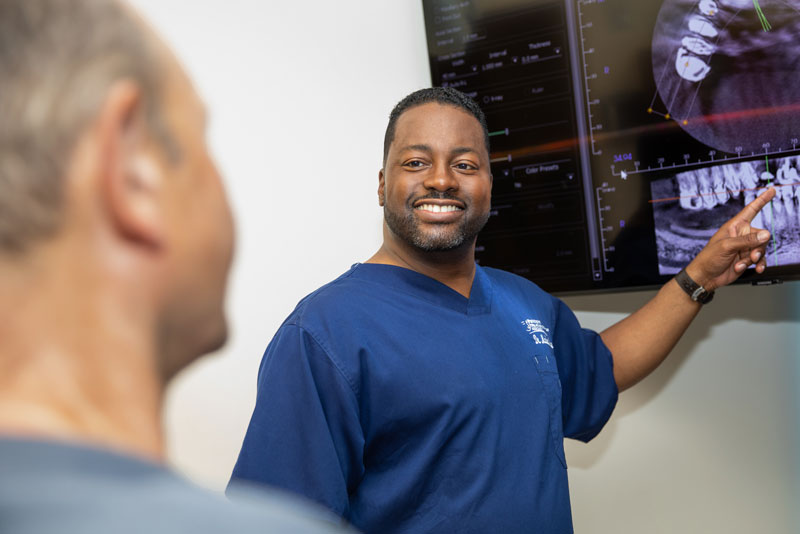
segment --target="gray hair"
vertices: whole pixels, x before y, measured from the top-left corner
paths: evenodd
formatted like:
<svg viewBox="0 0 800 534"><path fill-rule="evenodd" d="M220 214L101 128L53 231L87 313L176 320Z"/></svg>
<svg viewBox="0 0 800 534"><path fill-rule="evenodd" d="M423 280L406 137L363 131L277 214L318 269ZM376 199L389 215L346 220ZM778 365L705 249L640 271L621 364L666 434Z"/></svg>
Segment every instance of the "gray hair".
<svg viewBox="0 0 800 534"><path fill-rule="evenodd" d="M159 104L161 100L160 63L146 29L132 12L115 0L0 0L0 252L23 252L32 242L52 236L58 231L63 217L63 178L68 160L78 138L96 114L110 86L119 79L131 79L139 84L143 93L144 112L151 131L168 155L174 156L175 148L162 122Z"/></svg>

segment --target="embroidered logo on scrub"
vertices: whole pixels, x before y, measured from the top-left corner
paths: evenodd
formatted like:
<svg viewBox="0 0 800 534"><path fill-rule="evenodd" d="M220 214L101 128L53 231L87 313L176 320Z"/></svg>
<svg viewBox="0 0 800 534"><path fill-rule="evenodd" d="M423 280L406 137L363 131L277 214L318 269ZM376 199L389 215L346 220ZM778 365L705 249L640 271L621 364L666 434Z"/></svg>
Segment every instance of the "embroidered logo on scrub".
<svg viewBox="0 0 800 534"><path fill-rule="evenodd" d="M541 321L533 319L527 319L520 323L525 326L528 334L530 334L537 345L547 345L551 348L554 348L549 336L550 329L544 326Z"/></svg>

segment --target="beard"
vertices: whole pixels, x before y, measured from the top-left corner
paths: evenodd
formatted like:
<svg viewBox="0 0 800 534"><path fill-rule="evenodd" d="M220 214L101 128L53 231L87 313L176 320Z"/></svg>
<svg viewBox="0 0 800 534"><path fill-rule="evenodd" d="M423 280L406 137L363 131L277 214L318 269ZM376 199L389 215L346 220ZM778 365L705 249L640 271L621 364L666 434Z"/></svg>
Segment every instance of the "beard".
<svg viewBox="0 0 800 534"><path fill-rule="evenodd" d="M430 229L423 229L413 207L409 201L402 211L392 209L387 202L384 206L384 217L387 225L394 234L407 243L425 252L439 252L452 250L458 248L467 243L473 242L488 220L489 211L474 214L467 205L465 209L465 214L460 223L442 224L429 224ZM430 195L424 198L447 199L454 199L451 195L445 194L441 195Z"/></svg>

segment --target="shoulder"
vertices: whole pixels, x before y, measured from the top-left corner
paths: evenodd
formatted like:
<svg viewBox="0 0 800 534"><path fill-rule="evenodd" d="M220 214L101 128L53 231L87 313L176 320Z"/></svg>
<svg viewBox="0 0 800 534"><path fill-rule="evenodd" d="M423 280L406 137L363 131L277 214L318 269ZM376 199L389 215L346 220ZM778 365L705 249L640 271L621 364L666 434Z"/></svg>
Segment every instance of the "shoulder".
<svg viewBox="0 0 800 534"><path fill-rule="evenodd" d="M240 502L230 502L221 495L202 489L176 473L155 464L109 451L73 444L0 440L0 449L14 457L0 463L0 509L4 525L18 534L44 534L60 532L80 532L85 534L112 532L123 534L189 532L201 534L229 532L246 533L271 532L328 534L345 531L335 526L341 521L280 493L248 492L248 496Z"/></svg>
<svg viewBox="0 0 800 534"><path fill-rule="evenodd" d="M224 497L198 487L177 475L173 475L173 485L169 488L152 492L151 496L144 499L151 504L152 518L170 518L176 528L190 526L196 533L231 532L249 533L266 532L328 534L350 532L339 526L342 521L324 510L278 491L263 489L240 489L232 495L234 499L229 501Z"/></svg>
<svg viewBox="0 0 800 534"><path fill-rule="evenodd" d="M267 356L282 351L286 356L298 347L302 347L305 354L322 354L335 365L353 389L359 365L355 358L358 347L363 341L358 334L371 319L379 314L385 292L380 292L375 284L354 275L359 267L358 263L347 272L303 298L283 323L268 347L263 361L267 363Z"/></svg>
<svg viewBox="0 0 800 534"><path fill-rule="evenodd" d="M358 267L357 263L347 271L335 279L302 298L287 319L284 324L294 325L303 328L313 325L316 321L329 317L335 317L353 310L357 308L360 301L369 296L369 292L362 281L353 276Z"/></svg>

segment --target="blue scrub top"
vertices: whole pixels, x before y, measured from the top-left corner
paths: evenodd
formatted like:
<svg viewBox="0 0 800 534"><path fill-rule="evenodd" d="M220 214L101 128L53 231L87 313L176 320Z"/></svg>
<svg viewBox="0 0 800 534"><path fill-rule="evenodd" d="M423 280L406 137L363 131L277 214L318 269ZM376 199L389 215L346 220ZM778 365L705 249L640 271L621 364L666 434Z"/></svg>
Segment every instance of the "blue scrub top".
<svg viewBox="0 0 800 534"><path fill-rule="evenodd" d="M265 483L293 491L324 504L368 533L564 533L572 530L563 436L589 441L600 431L618 400L611 355L596 333L581 329L573 313L561 302L527 280L507 272L478 266L469 299L435 280L409 269L379 264L356 264L345 274L303 299L269 344L259 371L257 402L232 479Z"/></svg>

